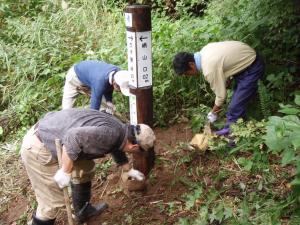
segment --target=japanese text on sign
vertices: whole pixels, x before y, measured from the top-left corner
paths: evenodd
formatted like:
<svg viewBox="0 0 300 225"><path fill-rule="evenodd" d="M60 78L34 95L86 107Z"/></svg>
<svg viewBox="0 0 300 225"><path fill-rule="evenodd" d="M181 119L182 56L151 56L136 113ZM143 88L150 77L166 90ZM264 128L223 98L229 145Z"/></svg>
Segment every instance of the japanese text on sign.
<svg viewBox="0 0 300 225"><path fill-rule="evenodd" d="M145 32L137 32L137 37L136 35L137 41L137 55L138 67L137 65L138 71L138 87L152 86L152 65L151 44L151 31L147 31Z"/></svg>
<svg viewBox="0 0 300 225"><path fill-rule="evenodd" d="M128 69L131 75L129 84L135 87L146 87L152 85L152 66L151 43L151 31L141 32L133 32L127 31L127 38L128 60Z"/></svg>
<svg viewBox="0 0 300 225"><path fill-rule="evenodd" d="M137 87L137 70L136 51L136 36L135 32L131 32L127 31L126 36L127 40L127 44L128 62L128 70L130 74L130 79L129 84L134 87Z"/></svg>

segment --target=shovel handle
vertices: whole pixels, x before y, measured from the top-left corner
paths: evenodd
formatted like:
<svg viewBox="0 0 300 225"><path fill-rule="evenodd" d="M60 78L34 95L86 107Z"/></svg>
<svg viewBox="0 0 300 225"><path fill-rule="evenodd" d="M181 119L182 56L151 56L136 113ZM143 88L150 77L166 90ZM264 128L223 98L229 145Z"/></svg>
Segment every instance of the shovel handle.
<svg viewBox="0 0 300 225"><path fill-rule="evenodd" d="M68 219L68 224L70 225L74 225L74 222L72 217L71 206L68 191L67 187L64 187L63 189L63 193L66 207ZM55 143L57 152L57 155L59 167L60 169L62 165L62 150L61 143L60 139L55 139Z"/></svg>

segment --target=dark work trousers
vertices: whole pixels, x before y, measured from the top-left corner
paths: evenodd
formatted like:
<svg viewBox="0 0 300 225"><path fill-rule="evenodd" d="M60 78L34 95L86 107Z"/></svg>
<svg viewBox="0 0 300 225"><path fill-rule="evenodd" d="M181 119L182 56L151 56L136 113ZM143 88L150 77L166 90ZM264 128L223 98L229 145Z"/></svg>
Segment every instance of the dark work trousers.
<svg viewBox="0 0 300 225"><path fill-rule="evenodd" d="M258 87L258 81L262 76L264 72L264 61L258 54L255 61L242 72L233 76L235 80L236 84L235 86L233 95L226 115L227 119L226 125L228 126L232 123L236 122L240 118L244 118L246 113L246 106L250 99L254 96L257 91Z"/></svg>

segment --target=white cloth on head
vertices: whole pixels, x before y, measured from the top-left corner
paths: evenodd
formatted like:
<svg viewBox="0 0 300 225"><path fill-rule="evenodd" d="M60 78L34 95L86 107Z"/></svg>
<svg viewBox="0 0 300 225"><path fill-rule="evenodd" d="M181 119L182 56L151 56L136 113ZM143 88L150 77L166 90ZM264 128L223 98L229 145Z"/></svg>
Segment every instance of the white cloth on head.
<svg viewBox="0 0 300 225"><path fill-rule="evenodd" d="M153 131L148 125L144 124L137 124L139 125L136 125L140 127L140 131L135 134L137 140L140 147L147 151L147 150L151 149L154 145L156 139L155 135Z"/></svg>
<svg viewBox="0 0 300 225"><path fill-rule="evenodd" d="M130 95L130 91L129 86L130 75L129 71L123 70L119 70L121 71L117 71L114 76L114 80L119 87L120 87L120 91L121 91L123 95L128 96Z"/></svg>

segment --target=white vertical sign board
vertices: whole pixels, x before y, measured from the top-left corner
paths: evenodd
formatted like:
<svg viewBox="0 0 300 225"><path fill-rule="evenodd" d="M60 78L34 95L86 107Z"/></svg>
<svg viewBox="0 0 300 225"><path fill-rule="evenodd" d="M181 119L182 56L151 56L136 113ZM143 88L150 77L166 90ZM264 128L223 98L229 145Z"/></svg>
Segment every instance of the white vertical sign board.
<svg viewBox="0 0 300 225"><path fill-rule="evenodd" d="M136 33L134 32L127 31L126 36L127 40L127 44L128 62L128 70L130 74L130 78L129 85L137 88L137 69L136 50Z"/></svg>
<svg viewBox="0 0 300 225"><path fill-rule="evenodd" d="M135 125L139 124L138 123L137 118L137 108L136 99L136 95L131 94L129 97L130 111L130 124Z"/></svg>
<svg viewBox="0 0 300 225"><path fill-rule="evenodd" d="M151 86L152 84L152 70L151 37L151 31L141 32L133 32L127 31L126 36L127 40L128 62L128 69L130 73L130 78L129 85L130 85L136 88Z"/></svg>
<svg viewBox="0 0 300 225"><path fill-rule="evenodd" d="M130 73L130 78L129 85L135 88L146 87L152 85L152 60L151 47L152 49L151 42L151 31L140 32L136 32L126 31L127 46L128 60L128 70ZM129 97L130 111L130 123L136 126L137 122L137 105L136 96L131 93ZM125 23L126 27L132 27L132 13L125 13Z"/></svg>
<svg viewBox="0 0 300 225"><path fill-rule="evenodd" d="M138 79L137 77L138 82L137 86L140 87L144 87L151 86L152 84L152 65L151 44L151 31L147 31L143 32L136 32L136 39L137 57L137 61L138 75L137 73Z"/></svg>

